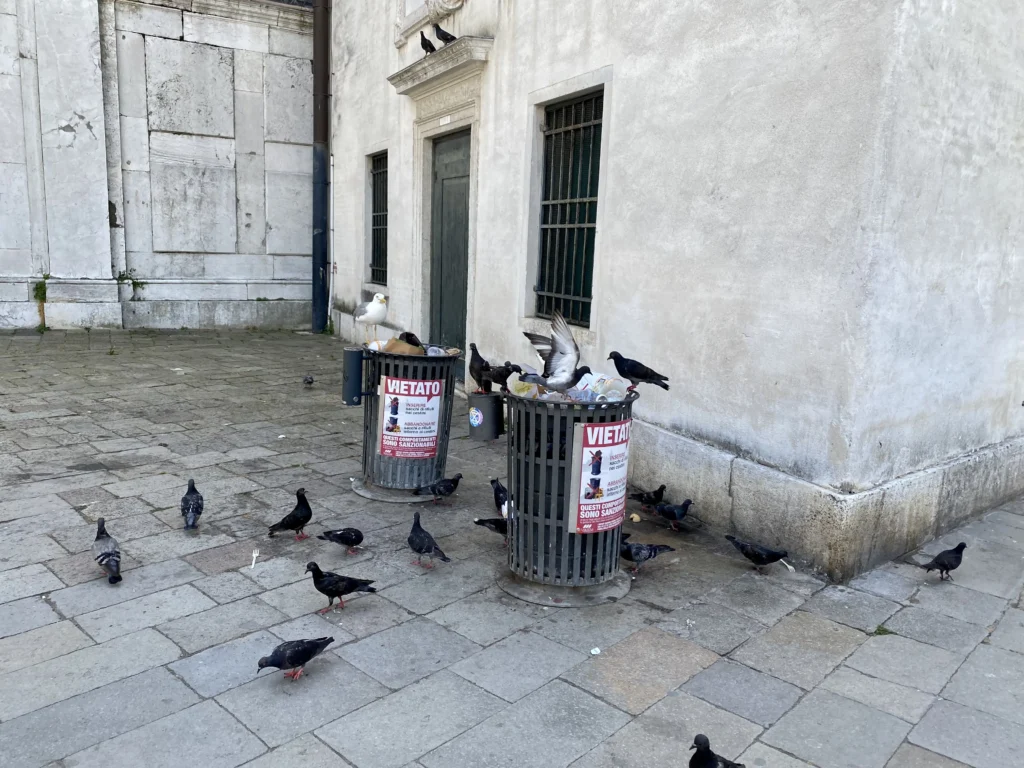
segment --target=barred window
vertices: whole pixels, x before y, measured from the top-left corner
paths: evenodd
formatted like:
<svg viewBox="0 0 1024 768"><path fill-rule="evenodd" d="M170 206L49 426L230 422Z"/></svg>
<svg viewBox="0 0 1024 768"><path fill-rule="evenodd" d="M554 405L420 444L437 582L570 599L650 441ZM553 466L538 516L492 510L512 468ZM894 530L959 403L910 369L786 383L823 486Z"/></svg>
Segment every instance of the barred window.
<svg viewBox="0 0 1024 768"><path fill-rule="evenodd" d="M371 195L371 238L370 281L375 284L387 285L387 230L388 208L388 158L387 151L370 157Z"/></svg>

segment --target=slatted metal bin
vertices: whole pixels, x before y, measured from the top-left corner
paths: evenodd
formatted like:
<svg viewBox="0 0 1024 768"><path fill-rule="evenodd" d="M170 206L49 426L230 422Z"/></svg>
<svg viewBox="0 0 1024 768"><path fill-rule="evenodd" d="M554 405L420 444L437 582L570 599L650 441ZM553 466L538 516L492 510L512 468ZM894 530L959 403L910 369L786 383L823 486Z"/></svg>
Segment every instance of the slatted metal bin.
<svg viewBox="0 0 1024 768"><path fill-rule="evenodd" d="M509 535L508 564L513 573L534 583L570 587L584 587L608 582L619 572L620 526L594 534L578 534L567 530L570 510L575 425L579 423L610 423L630 419L635 392L621 402L588 403L554 402L508 396L508 441Z"/></svg>
<svg viewBox="0 0 1024 768"><path fill-rule="evenodd" d="M459 362L459 350L450 350L447 356L418 356L387 353L366 348L363 365L364 375L364 428L362 465L364 483L388 489L409 490L422 487L441 479L444 475L452 414L456 366ZM385 422L381 405L382 387L386 377L419 382L441 382L441 389L435 455L425 458L410 458L393 455L384 455L381 450L381 434Z"/></svg>

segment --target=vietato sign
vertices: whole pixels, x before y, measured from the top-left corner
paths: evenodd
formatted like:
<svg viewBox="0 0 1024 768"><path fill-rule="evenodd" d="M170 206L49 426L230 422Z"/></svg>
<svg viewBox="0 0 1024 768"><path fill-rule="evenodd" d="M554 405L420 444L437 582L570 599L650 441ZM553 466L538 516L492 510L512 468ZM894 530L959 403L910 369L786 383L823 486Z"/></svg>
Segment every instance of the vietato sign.
<svg viewBox="0 0 1024 768"><path fill-rule="evenodd" d="M569 531L580 534L595 533L612 529L622 524L625 516L629 443L631 419L600 424L576 424L574 428L570 506L567 523Z"/></svg>
<svg viewBox="0 0 1024 768"><path fill-rule="evenodd" d="M444 383L440 380L414 380L384 376L378 388L380 431L379 453L383 456L420 459L434 458L437 454L440 413Z"/></svg>

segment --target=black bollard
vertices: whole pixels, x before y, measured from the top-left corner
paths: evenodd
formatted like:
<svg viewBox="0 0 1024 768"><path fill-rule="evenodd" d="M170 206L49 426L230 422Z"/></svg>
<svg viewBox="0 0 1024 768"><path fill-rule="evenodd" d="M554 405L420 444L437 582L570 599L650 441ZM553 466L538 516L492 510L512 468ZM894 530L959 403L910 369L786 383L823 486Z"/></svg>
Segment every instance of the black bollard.
<svg viewBox="0 0 1024 768"><path fill-rule="evenodd" d="M363 381L363 349L358 347L345 347L343 355L343 386L342 397L344 405L355 406L360 405L362 401Z"/></svg>
<svg viewBox="0 0 1024 768"><path fill-rule="evenodd" d="M472 440L479 441L491 441L504 434L504 412L502 395L495 393L489 394L469 394L468 399L470 428L469 435Z"/></svg>

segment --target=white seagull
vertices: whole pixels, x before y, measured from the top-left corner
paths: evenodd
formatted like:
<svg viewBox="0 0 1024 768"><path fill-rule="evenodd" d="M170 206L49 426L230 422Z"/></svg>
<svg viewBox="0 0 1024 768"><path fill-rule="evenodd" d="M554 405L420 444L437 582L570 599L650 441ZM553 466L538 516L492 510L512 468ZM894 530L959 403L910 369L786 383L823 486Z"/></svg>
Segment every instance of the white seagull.
<svg viewBox="0 0 1024 768"><path fill-rule="evenodd" d="M364 329L370 325L374 326L374 337L376 340L377 332L377 325L385 321L387 313L387 301L384 295L380 293L376 293L371 300L358 305L353 315L354 321L364 325Z"/></svg>
<svg viewBox="0 0 1024 768"><path fill-rule="evenodd" d="M584 375L592 372L588 366L577 367L581 356L578 346L567 323L561 313L556 311L552 320L550 338L528 332L523 333L534 347L538 355L544 363L543 375L529 374L521 374L519 380L523 382L535 384L551 390L563 393L575 386Z"/></svg>

